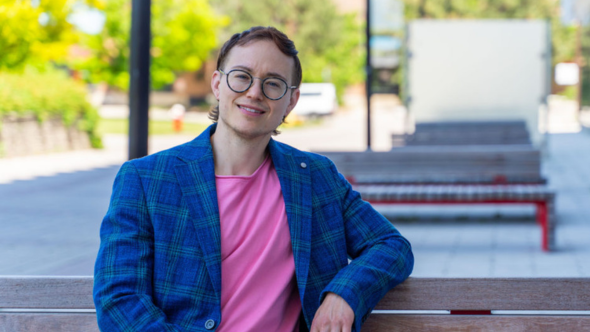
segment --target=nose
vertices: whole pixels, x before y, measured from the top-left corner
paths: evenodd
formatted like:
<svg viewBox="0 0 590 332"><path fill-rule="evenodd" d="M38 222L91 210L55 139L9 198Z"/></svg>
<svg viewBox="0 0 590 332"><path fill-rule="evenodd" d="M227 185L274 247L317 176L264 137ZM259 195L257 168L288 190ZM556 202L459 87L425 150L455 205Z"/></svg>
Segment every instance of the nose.
<svg viewBox="0 0 590 332"><path fill-rule="evenodd" d="M247 91L247 96L253 99L257 99L261 100L265 97L264 96L262 89L262 80L257 78L254 78L254 79L251 86Z"/></svg>

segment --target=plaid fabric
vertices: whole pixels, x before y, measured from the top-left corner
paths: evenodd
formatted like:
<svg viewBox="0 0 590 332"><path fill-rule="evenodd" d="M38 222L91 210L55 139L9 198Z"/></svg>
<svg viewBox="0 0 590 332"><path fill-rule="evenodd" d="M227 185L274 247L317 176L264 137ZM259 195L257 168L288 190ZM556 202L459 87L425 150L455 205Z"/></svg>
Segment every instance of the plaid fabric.
<svg viewBox="0 0 590 332"><path fill-rule="evenodd" d="M101 243L95 267L94 297L99 325L102 331L209 331L204 324L210 319L217 326L222 318L220 310L221 262L219 217L215 184L213 155L209 137L216 127L212 125L193 141L159 153L127 162L121 168L115 180L110 206L101 226ZM358 331L372 309L386 292L409 276L414 265L410 245L386 219L372 209L337 171L332 162L320 155L302 152L271 139L269 150L280 181L285 201L294 255L297 282L305 320L308 328L326 292L333 292L343 297L355 312L354 330Z"/></svg>

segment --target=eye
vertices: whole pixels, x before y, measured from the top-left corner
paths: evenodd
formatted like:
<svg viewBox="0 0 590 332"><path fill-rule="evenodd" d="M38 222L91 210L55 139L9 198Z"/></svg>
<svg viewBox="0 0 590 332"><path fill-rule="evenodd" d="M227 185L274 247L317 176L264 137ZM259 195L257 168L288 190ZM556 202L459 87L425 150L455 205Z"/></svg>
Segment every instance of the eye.
<svg viewBox="0 0 590 332"><path fill-rule="evenodd" d="M244 80L248 80L251 78L248 75L240 73L239 73L234 76L234 77L238 79Z"/></svg>
<svg viewBox="0 0 590 332"><path fill-rule="evenodd" d="M281 82L277 80L267 80L265 84L267 86L271 88L280 88L282 82Z"/></svg>

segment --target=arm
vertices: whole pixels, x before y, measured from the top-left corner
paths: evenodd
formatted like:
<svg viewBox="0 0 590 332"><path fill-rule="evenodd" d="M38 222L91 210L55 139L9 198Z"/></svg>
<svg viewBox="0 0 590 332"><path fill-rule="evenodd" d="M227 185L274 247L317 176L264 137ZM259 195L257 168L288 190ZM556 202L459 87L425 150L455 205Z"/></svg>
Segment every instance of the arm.
<svg viewBox="0 0 590 332"><path fill-rule="evenodd" d="M133 163L127 162L121 168L115 180L110 205L101 227L101 243L95 267L94 290L94 298L99 326L102 331L151 331L155 332L168 331L181 332L182 328L167 322L165 314L153 303L152 296L153 255L154 247L153 229L148 212L144 191L138 172Z"/></svg>
<svg viewBox="0 0 590 332"><path fill-rule="evenodd" d="M334 183L344 189L341 196L343 218L346 235L347 250L352 262L338 273L322 292L319 300L324 301L328 293L333 293L345 300L354 313L353 331L360 331L361 324L365 321L373 308L386 293L409 276L413 268L414 259L409 242L393 227L390 222L372 208L370 204L362 200L359 193L353 190L351 185L337 171L332 163L331 168L334 178Z"/></svg>

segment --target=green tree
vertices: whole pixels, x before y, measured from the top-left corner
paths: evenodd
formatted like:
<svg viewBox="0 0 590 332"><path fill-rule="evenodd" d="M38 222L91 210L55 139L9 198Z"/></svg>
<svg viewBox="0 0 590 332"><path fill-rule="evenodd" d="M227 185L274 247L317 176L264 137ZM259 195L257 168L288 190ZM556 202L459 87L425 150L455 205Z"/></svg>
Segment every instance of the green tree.
<svg viewBox="0 0 590 332"><path fill-rule="evenodd" d="M335 84L340 101L346 85L363 81L364 48L362 44L364 40L364 31L362 27L356 20L354 14L339 14L332 1L298 0L287 1L275 0L244 1L240 0L213 0L212 4L221 12L231 17L232 23L220 36L226 41L232 33L240 32L253 26L273 26L287 34L295 43L299 51L299 56L302 63L304 82L331 82Z"/></svg>
<svg viewBox="0 0 590 332"><path fill-rule="evenodd" d="M196 71L209 56L211 51L217 46L216 30L227 23L227 18L215 14L206 0L153 0L152 4L151 81L152 87L158 89L163 87L173 82L178 72L187 71ZM95 35L81 34L81 44L92 52L92 56L85 59L73 61L71 65L75 68L83 70L87 79L91 82L105 82L122 90L127 90L129 82L129 69L131 14L131 0L103 0L101 7L106 19L104 26L101 32Z"/></svg>
<svg viewBox="0 0 590 332"><path fill-rule="evenodd" d="M66 58L69 47L76 41L75 27L67 21L68 16L72 13L73 7L77 1L71 0L34 1L14 0L0 0L0 71L21 71L28 65L43 67L50 61L55 62L62 62Z"/></svg>

